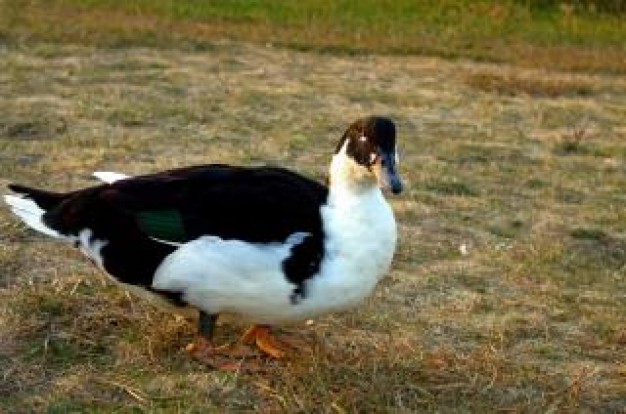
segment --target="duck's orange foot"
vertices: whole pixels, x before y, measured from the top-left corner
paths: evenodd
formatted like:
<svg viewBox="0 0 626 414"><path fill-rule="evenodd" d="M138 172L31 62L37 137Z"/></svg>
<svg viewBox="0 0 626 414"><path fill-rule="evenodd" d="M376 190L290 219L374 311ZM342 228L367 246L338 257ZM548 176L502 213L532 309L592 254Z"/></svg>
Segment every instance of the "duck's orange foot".
<svg viewBox="0 0 626 414"><path fill-rule="evenodd" d="M269 326L263 325L252 325L244 334L241 339L241 342L247 345L255 345L260 351L269 356L276 359L280 359L284 358L288 355L289 351L295 348L289 344L279 340L274 337Z"/></svg>
<svg viewBox="0 0 626 414"><path fill-rule="evenodd" d="M244 365L246 358L255 356L255 352L245 347L235 344L231 344L216 346L210 341L203 337L198 337L195 341L187 345L185 349L194 359L208 366L224 371L240 371L248 368L248 366L254 367L248 363Z"/></svg>

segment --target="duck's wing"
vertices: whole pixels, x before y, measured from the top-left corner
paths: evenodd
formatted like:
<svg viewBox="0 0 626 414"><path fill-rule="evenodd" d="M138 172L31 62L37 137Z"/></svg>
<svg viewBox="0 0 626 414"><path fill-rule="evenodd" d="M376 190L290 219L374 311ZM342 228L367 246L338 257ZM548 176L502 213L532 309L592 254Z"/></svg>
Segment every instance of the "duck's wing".
<svg viewBox="0 0 626 414"><path fill-rule="evenodd" d="M320 262L323 246L323 235L320 208L326 201L327 188L314 181L280 168L249 168L218 165L208 165L172 170L156 174L133 177L70 193L53 206L48 205L42 219L46 226L74 240L90 258L123 283L150 287L156 270L166 256L176 249L176 245L208 235L228 240L238 240L255 243L283 242L295 233L306 233L311 235L292 250L292 256L284 265L296 284L311 274L311 257ZM36 190L20 187L23 193L37 202ZM297 257L306 256L303 261Z"/></svg>
<svg viewBox="0 0 626 414"><path fill-rule="evenodd" d="M100 191L97 198L113 209L132 216L138 227L147 235L168 242L185 242L207 235L258 243L284 241L294 233L305 232L317 235L321 233L320 206L326 202L327 188L314 181L284 169L267 167L251 168L216 165L191 167L117 181Z"/></svg>

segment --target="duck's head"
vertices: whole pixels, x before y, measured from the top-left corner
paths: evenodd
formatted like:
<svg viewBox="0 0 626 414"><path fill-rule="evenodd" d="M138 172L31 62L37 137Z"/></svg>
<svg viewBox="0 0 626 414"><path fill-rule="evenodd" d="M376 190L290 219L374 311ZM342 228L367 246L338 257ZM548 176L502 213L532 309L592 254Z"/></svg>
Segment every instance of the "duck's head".
<svg viewBox="0 0 626 414"><path fill-rule="evenodd" d="M349 126L338 143L332 161L330 171L330 186L346 186L354 191L364 190L376 186L389 189L395 194L401 193L403 187L402 182L397 170L398 158L396 144L396 129L393 121L385 117L375 116L371 116L357 120Z"/></svg>

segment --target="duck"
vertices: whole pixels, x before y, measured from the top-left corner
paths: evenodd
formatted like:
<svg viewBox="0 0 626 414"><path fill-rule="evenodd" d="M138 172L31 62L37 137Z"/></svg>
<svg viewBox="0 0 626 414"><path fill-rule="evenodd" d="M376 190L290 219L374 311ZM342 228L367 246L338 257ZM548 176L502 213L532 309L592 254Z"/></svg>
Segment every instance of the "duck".
<svg viewBox="0 0 626 414"><path fill-rule="evenodd" d="M370 295L391 266L397 242L397 224L385 193L399 194L404 188L399 174L395 124L389 117L368 115L351 123L337 142L330 164L328 181L324 184L286 168L274 166L241 166L218 164L190 166L144 175L133 176L112 172L93 173L104 183L73 191L57 192L9 183L12 193L4 196L5 203L25 225L45 235L65 242L78 249L96 266L127 290L163 307L197 312L197 335L187 349L195 357L209 363L224 346L215 345L213 338L217 319L222 315L233 315L251 325L241 338L241 342L272 358L284 358L290 348L273 334L272 327L299 322L355 307Z"/></svg>

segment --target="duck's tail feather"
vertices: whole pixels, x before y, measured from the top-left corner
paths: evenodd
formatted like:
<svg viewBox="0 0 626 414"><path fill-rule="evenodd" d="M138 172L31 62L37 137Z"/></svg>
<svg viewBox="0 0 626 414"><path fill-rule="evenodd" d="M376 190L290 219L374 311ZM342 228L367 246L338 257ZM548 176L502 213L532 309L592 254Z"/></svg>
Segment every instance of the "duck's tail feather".
<svg viewBox="0 0 626 414"><path fill-rule="evenodd" d="M5 202L10 206L12 212L16 215L27 225L33 229L52 237L59 238L63 237L62 235L44 224L42 218L46 211L40 208L33 200L22 197L10 195L5 195L4 198Z"/></svg>
<svg viewBox="0 0 626 414"><path fill-rule="evenodd" d="M50 209L56 206L67 197L67 194L55 193L28 187L16 184L11 184L8 188L21 195L5 195L4 200L14 214L20 218L26 225L46 235L57 238L66 238L63 235L46 225L43 219L44 214Z"/></svg>
<svg viewBox="0 0 626 414"><path fill-rule="evenodd" d="M33 188L17 184L9 184L9 188L13 191L24 196L24 198L34 201L39 208L44 210L48 210L55 207L68 196L68 194L51 192L49 191Z"/></svg>

